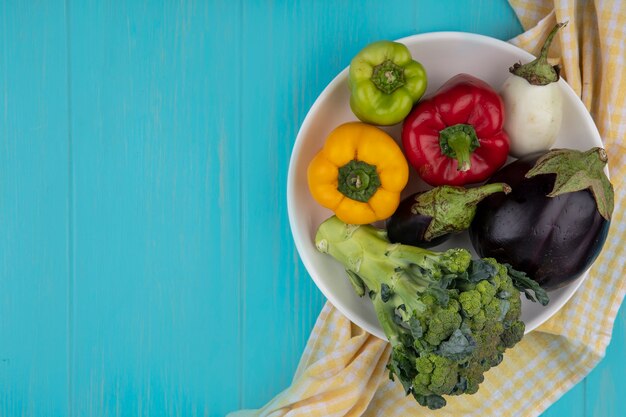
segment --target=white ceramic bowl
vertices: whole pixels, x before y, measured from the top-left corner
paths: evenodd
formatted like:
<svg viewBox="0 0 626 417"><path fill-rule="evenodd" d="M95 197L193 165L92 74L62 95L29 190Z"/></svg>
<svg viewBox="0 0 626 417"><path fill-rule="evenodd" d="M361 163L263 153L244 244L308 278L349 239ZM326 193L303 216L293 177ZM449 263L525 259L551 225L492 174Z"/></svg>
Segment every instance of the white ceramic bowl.
<svg viewBox="0 0 626 417"><path fill-rule="evenodd" d="M312 106L299 131L291 157L288 176L287 192L289 219L296 247L307 270L319 288L329 301L354 323L380 338L385 339L369 299L356 296L342 265L329 256L318 252L314 245L314 237L318 226L333 213L320 206L309 193L306 174L308 164L322 146L328 134L336 127L345 122L357 120L349 108L349 92L347 84L348 69L344 69L325 89ZM426 94L432 93L451 77L459 73L468 73L485 81L498 90L509 75L508 68L517 61L528 62L534 59L532 55L506 42L480 35L456 32L435 32L408 37L398 40L409 48L414 59L422 63L427 71L429 84ZM590 115L578 97L563 79L559 83L564 98L563 121L555 146L583 150L602 145L599 133ZM558 311L574 293L586 277L586 272L565 288L550 292L551 302L545 307L528 301L523 297L522 318L526 325L526 334L536 328ZM452 247L465 247L474 253L466 231L433 249L437 250ZM411 169L411 176L405 195L427 187ZM384 129L400 141L401 124Z"/></svg>

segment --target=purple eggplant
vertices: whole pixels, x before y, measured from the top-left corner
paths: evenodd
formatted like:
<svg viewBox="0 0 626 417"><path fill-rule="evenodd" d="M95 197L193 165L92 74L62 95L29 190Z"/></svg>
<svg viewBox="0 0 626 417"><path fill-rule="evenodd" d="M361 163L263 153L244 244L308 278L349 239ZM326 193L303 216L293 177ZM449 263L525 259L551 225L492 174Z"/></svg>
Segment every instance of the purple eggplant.
<svg viewBox="0 0 626 417"><path fill-rule="evenodd" d="M426 248L432 247L444 242L454 233L461 232L469 227L476 211L476 206L482 199L494 193L510 192L510 187L502 182L468 189L454 186L440 186L427 191L414 194L402 200L394 215L386 223L388 237L391 242Z"/></svg>
<svg viewBox="0 0 626 417"><path fill-rule="evenodd" d="M613 189L603 170L607 160L605 151L600 148L594 148L586 152L567 150L555 150L545 153L533 154L518 160L503 168L491 178L490 182L505 182L511 185L513 192L507 195L492 195L482 201L478 206L476 215L469 230L473 247L481 257L492 257L501 263L508 263L515 269L525 272L545 289L550 290L562 287L573 281L591 265L600 252L607 236L613 205Z"/></svg>

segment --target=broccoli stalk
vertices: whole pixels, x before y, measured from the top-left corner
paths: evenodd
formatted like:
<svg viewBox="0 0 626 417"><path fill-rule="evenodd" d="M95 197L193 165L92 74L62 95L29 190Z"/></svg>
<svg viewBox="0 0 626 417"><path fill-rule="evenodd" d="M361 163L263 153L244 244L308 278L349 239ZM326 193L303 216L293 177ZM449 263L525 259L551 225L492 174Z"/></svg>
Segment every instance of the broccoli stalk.
<svg viewBox="0 0 626 417"><path fill-rule="evenodd" d="M426 292L438 295L446 286L446 276L465 271L470 266L471 254L465 249L451 249L442 253L433 252L425 249L399 244L392 244L387 240L385 232L370 226L348 225L334 216L327 220L319 227L316 237L316 248L323 253L328 253L345 266L355 287L360 287L356 292L361 292L362 284L371 291L384 293L388 291L405 302L407 308L424 311L425 307L416 298L416 294Z"/></svg>
<svg viewBox="0 0 626 417"><path fill-rule="evenodd" d="M348 225L333 216L320 225L315 240L317 249L332 256L345 266L352 284L359 295L369 294L379 321L392 347L392 354L388 366L391 378L397 377L408 394L412 394L419 403L432 409L443 407L447 403L442 396L476 392L485 372L501 362L503 352L520 341L524 331L524 323L519 320L521 313L520 288L531 286L538 298L547 298L544 291L534 283L511 279L516 271L499 264L494 259L472 260L469 251L462 249L452 249L440 252L389 242L384 231L368 225Z"/></svg>

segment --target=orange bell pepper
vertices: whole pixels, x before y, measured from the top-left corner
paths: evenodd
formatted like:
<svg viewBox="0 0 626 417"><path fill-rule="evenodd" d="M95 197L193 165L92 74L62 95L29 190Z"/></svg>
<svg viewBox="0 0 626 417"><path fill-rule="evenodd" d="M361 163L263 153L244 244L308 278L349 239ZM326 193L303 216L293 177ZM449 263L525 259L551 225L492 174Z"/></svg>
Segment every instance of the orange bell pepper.
<svg viewBox="0 0 626 417"><path fill-rule="evenodd" d="M342 125L333 130L326 140L323 148L310 163L307 174L309 188L312 195L319 204L334 211L339 219L348 224L365 224L388 218L394 213L400 202L400 194L408 182L408 164L400 148L388 134L379 128L361 122L350 122Z"/></svg>

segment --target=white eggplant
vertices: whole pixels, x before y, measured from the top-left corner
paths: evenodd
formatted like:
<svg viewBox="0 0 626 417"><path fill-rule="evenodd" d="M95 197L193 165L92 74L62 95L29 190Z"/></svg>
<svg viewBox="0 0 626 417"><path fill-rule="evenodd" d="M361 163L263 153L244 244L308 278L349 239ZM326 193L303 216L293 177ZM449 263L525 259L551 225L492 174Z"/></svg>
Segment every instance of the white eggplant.
<svg viewBox="0 0 626 417"><path fill-rule="evenodd" d="M547 60L547 56L550 45L556 33L565 23L558 23L548 36L537 59L524 65L517 63L510 69L511 75L502 86L501 94L505 107L505 122L504 127L510 139L510 154L518 158L535 152L549 150L556 140L561 126L562 116L562 96L560 88L557 83L559 79L559 67L550 65Z"/></svg>
<svg viewBox="0 0 626 417"><path fill-rule="evenodd" d="M501 95L505 105L505 119L504 128L510 138L510 154L518 158L536 152L550 149L554 143L560 129L562 118L562 97L560 87L555 83L542 86L531 84L523 78L512 74L503 84Z"/></svg>

